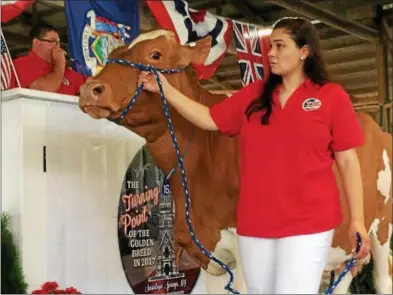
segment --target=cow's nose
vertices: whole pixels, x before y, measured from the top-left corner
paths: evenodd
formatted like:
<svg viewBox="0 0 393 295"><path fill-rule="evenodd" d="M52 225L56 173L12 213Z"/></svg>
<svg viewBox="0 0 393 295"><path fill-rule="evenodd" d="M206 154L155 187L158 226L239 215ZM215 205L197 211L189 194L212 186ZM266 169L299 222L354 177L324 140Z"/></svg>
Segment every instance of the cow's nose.
<svg viewBox="0 0 393 295"><path fill-rule="evenodd" d="M88 84L86 91L88 95L89 96L96 101L103 97L104 94L107 88L105 84L100 82L93 82Z"/></svg>
<svg viewBox="0 0 393 295"><path fill-rule="evenodd" d="M81 86L80 91L80 96L79 103L82 108L89 106L110 105L112 98L112 93L111 88L109 83L92 78L89 78L84 85Z"/></svg>
<svg viewBox="0 0 393 295"><path fill-rule="evenodd" d="M97 99L104 93L105 89L105 85L100 83L97 84L92 86L90 91L92 96Z"/></svg>

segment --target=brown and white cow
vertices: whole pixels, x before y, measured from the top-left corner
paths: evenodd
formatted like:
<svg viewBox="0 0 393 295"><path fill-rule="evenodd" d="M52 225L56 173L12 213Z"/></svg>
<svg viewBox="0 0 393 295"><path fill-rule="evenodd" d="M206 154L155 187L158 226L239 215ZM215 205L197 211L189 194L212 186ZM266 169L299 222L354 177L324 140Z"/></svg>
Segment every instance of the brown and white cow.
<svg viewBox="0 0 393 295"><path fill-rule="evenodd" d="M208 132L196 128L192 139L193 126L169 106L175 132L182 154L190 141L190 145L184 161L192 201L191 218L197 236L203 245L218 258L234 269L235 281L234 288L243 293L247 291L244 281L236 234L236 208L238 197L239 175L239 161L238 138L225 136L217 132ZM392 293L392 282L389 271L389 242L392 232L392 186L391 182L392 152L391 136L383 133L377 124L367 114L359 113L358 118L365 134L365 144L358 150L364 185L364 198L366 225L371 235L374 264L374 276L378 293ZM129 46L118 47L111 53L111 57L155 66L159 68L169 68L188 67L191 62L203 63L210 48L210 39L206 38L197 42L194 46L181 46L176 40L173 34L162 29L139 35ZM95 77L89 79L81 89L80 108L95 119L107 118L112 119L117 117L124 109L137 88L138 69L124 65L109 64ZM177 161L159 96L143 90L132 110L122 120L123 126L145 138L147 146L156 164L164 173L168 173ZM185 220L185 200L181 180L180 172L176 171L170 180L171 189L175 204L174 236L178 254L184 249L203 268L207 280L206 289L211 293L227 293L224 288L228 281L224 270L206 257L192 241ZM205 105L210 106L226 98L226 95L214 95L204 90L192 75L183 72L166 75L167 79L178 89L187 96ZM345 219L335 233L333 245L326 268L327 271L339 268L350 256L350 247L347 236L349 219L348 209L344 196L344 192L340 187ZM352 278L349 273L335 293L346 293ZM340 177L336 173L338 184L340 185Z"/></svg>

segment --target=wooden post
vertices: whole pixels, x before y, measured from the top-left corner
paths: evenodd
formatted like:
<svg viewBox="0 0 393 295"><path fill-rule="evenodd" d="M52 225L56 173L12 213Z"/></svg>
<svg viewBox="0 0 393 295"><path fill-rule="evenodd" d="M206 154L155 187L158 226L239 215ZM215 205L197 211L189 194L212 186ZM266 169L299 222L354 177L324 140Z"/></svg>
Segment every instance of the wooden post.
<svg viewBox="0 0 393 295"><path fill-rule="evenodd" d="M389 101L388 74L388 53L387 40L386 40L382 23L383 13L382 7L379 5L377 5L377 16L376 23L378 27L379 36L378 41L376 44L376 56L378 92L379 100L380 104L383 105ZM384 107L381 107L381 110L379 114L379 121L383 130L388 131L389 127L388 119L388 113Z"/></svg>
<svg viewBox="0 0 393 295"><path fill-rule="evenodd" d="M37 9L38 1L37 1L33 3L32 8L32 26L34 27L37 23L38 17L37 19L37 15L38 7Z"/></svg>
<svg viewBox="0 0 393 295"><path fill-rule="evenodd" d="M382 106L383 105L388 95L388 84L385 82L387 81L386 77L388 73L387 73L385 65L386 49L382 42L378 42L376 46L376 56L377 72L378 94L379 102ZM381 112L378 116L378 122L380 122L380 120L383 115ZM385 127L385 122L381 121L382 125L380 127L386 130Z"/></svg>
<svg viewBox="0 0 393 295"><path fill-rule="evenodd" d="M387 49L386 55L387 71L386 76L387 74L387 96L385 102L386 113L387 121L387 131L392 134L393 130L393 118L392 116L393 112L391 107L387 109L386 104L387 104L391 106L392 105L393 95L393 82L390 89L389 88L389 81L393 81L393 70L391 76L389 76L389 72L388 57L390 53L391 57L391 58L393 62L393 35L391 30L388 25L386 18L386 17L382 16L381 25L381 29L383 30L384 38Z"/></svg>
<svg viewBox="0 0 393 295"><path fill-rule="evenodd" d="M388 119L389 133L393 134L393 110L391 106L388 110ZM391 86L390 105L392 105L393 97L393 82ZM393 43L393 37L388 35L389 36L388 40L387 40L389 44ZM391 55L391 59L393 63L393 49L390 50ZM393 69L391 75L389 81L393 81ZM388 74L389 76L389 71Z"/></svg>
<svg viewBox="0 0 393 295"><path fill-rule="evenodd" d="M344 18L347 18L347 11L346 2L342 0L333 0L333 11L335 14L340 16Z"/></svg>

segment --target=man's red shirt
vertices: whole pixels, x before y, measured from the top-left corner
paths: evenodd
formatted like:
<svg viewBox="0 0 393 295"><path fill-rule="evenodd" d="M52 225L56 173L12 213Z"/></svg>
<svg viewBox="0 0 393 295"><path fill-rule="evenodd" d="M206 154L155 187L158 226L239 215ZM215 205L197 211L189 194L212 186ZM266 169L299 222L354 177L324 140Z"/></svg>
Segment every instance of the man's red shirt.
<svg viewBox="0 0 393 295"><path fill-rule="evenodd" d="M51 72L52 68L51 64L41 58L31 51L30 50L29 55L17 58L13 62L22 88L29 88L32 83L39 78ZM70 68L66 68L63 76L61 84L59 88L55 93L70 95L76 95L79 93L79 89L82 84L84 84L86 77L78 73ZM14 75L12 75L11 84L11 88L17 87L17 84Z"/></svg>

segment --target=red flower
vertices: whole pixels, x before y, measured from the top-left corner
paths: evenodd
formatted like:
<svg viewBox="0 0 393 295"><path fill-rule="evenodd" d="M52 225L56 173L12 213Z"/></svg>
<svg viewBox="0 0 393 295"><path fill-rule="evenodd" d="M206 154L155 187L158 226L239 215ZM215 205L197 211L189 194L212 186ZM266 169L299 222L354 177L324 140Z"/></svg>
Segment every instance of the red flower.
<svg viewBox="0 0 393 295"><path fill-rule="evenodd" d="M66 294L82 294L78 291L73 287L70 287L66 289L65 290Z"/></svg>
<svg viewBox="0 0 393 295"><path fill-rule="evenodd" d="M32 291L32 294L83 294L73 287L69 287L64 290L60 289L58 289L59 285L55 282L47 282L42 285L41 289Z"/></svg>
<svg viewBox="0 0 393 295"><path fill-rule="evenodd" d="M58 284L55 282L47 282L42 285L41 289L49 292L54 290L58 288Z"/></svg>

